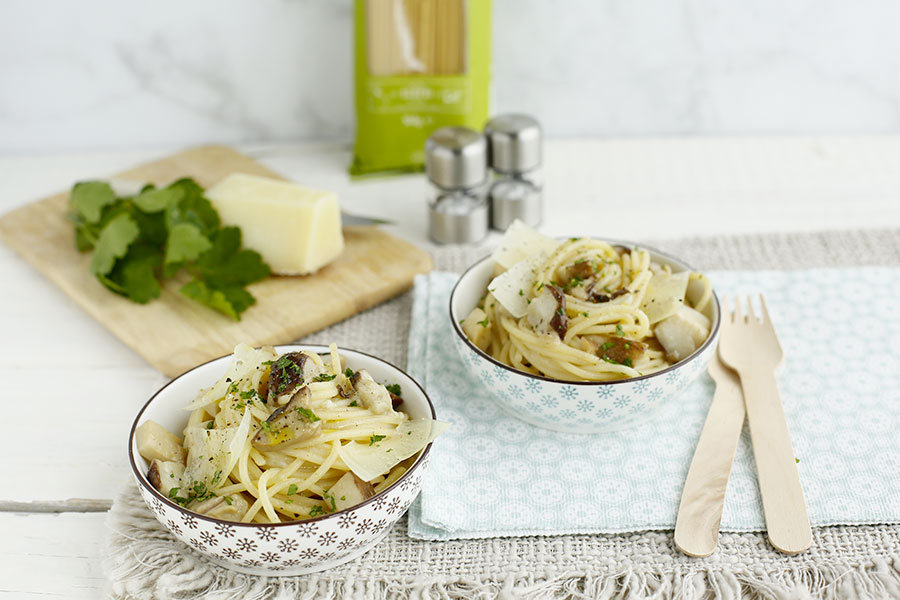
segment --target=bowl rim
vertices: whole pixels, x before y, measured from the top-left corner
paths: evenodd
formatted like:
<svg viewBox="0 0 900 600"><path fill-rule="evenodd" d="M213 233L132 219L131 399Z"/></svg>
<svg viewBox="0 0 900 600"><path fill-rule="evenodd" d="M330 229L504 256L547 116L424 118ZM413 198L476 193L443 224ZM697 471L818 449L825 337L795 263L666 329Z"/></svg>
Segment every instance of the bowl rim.
<svg viewBox="0 0 900 600"><path fill-rule="evenodd" d="M644 375L623 379L603 381L572 381L559 379L523 372L492 357L473 344L464 333L459 322L454 318L453 311L454 299L461 283L469 273L486 261L493 259L493 252L471 264L458 278L451 292L448 304L449 317L455 333L464 343L480 357L487 360L497 366L518 375L551 383L589 387L611 385L641 381L665 374L682 367L699 357L715 340L719 331L722 316L720 303L715 288L712 289L712 297L716 306L716 318L707 339L688 357L664 369ZM684 266L687 270L696 271L693 267L680 258L659 250L654 247L629 241L610 238L604 238L603 241L612 245L617 245L648 250L657 255ZM596 239L591 236L558 237L562 240L590 237Z"/></svg>
<svg viewBox="0 0 900 600"><path fill-rule="evenodd" d="M153 401L171 385L186 375L209 364L232 356L232 354L227 354L203 362L178 375L155 392L145 403L135 417L128 438L128 453L131 469L139 485L149 490L154 496L178 511L208 522L248 528L294 526L321 521L352 511L369 504L393 490L410 476L424 461L432 446L433 441L426 445L410 468L392 484L385 489L360 503L344 509L312 518L278 523L246 523L217 518L195 512L172 501L147 482L144 475L138 467L136 458L133 451L135 431L142 416ZM347 351L373 359L397 370L410 380L421 392L431 412L432 419L437 419L434 404L420 384L406 372L390 362L368 353L353 349L339 346L338 351ZM320 350L329 350L329 346L318 344L285 344L273 346L276 349L291 348L316 352Z"/></svg>

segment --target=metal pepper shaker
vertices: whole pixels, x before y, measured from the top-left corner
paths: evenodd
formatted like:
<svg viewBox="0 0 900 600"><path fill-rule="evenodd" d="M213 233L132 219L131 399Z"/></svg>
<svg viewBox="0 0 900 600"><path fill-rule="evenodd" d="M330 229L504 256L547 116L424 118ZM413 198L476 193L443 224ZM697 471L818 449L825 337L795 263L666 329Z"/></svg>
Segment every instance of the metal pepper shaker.
<svg viewBox="0 0 900 600"><path fill-rule="evenodd" d="M543 183L541 175L542 153L542 133L539 123L532 117L522 114L505 114L489 120L484 129L488 144L489 163L494 173L488 194L490 207L490 227L503 231L517 218L532 227L539 225L543 216Z"/></svg>
<svg viewBox="0 0 900 600"><path fill-rule="evenodd" d="M429 219L429 237L439 244L479 242L487 235L489 219L486 194L487 184L487 145L483 134L468 128L452 126L441 128L433 132L425 144L425 167L429 185L428 203Z"/></svg>

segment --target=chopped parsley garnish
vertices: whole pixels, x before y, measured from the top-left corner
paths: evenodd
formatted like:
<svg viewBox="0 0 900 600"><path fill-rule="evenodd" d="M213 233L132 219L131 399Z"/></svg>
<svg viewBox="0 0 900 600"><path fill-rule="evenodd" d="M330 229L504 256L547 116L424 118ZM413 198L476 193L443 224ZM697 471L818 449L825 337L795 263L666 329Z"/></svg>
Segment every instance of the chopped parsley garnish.
<svg viewBox="0 0 900 600"><path fill-rule="evenodd" d="M256 395L257 395L257 391L250 389L252 390L247 390L240 393L240 398L246 400L252 398Z"/></svg>
<svg viewBox="0 0 900 600"><path fill-rule="evenodd" d="M373 446L375 443L385 439L386 435L376 435L374 434L370 436L369 441L369 446Z"/></svg>
<svg viewBox="0 0 900 600"><path fill-rule="evenodd" d="M334 496L330 494L327 491L322 493L323 501L330 502L331 506L331 512L334 512L336 509L336 504Z"/></svg>
<svg viewBox="0 0 900 600"><path fill-rule="evenodd" d="M316 382L326 382L331 381L336 378L337 374L323 374L318 375L311 381Z"/></svg>
<svg viewBox="0 0 900 600"><path fill-rule="evenodd" d="M490 318L486 317L481 321L476 322L483 327L487 327L489 324L489 319Z"/></svg>
<svg viewBox="0 0 900 600"><path fill-rule="evenodd" d="M402 390L400 385L398 384L391 384L385 386L388 391L393 394L397 396L401 396L402 394Z"/></svg>
<svg viewBox="0 0 900 600"><path fill-rule="evenodd" d="M260 423L260 427L267 432L271 434L274 433L271 424L267 421L263 421Z"/></svg>
<svg viewBox="0 0 900 600"><path fill-rule="evenodd" d="M353 370L348 367L348 368L345 369L344 374L348 379L353 377L354 375L355 374Z"/></svg>
<svg viewBox="0 0 900 600"><path fill-rule="evenodd" d="M355 400L353 400L348 406L352 407L356 407L358 406L358 402Z"/></svg>
<svg viewBox="0 0 900 600"><path fill-rule="evenodd" d="M214 425L214 421L209 421L206 426L206 429L209 430L213 429Z"/></svg>
<svg viewBox="0 0 900 600"><path fill-rule="evenodd" d="M320 515L325 514L325 512L324 508L318 505L317 505L313 507L312 508L308 513L310 517L314 517Z"/></svg>
<svg viewBox="0 0 900 600"><path fill-rule="evenodd" d="M320 419L312 410L302 407L296 407L295 409L299 414L307 419L307 421L312 422L319 421Z"/></svg>
<svg viewBox="0 0 900 600"><path fill-rule="evenodd" d="M584 312L582 313L584 317L589 317L589 313L588 312Z"/></svg>
<svg viewBox="0 0 900 600"><path fill-rule="evenodd" d="M609 341L604 343L601 346L601 350L605 351L610 349L614 347L616 343Z"/></svg>
<svg viewBox="0 0 900 600"><path fill-rule="evenodd" d="M233 503L231 496L226 496L223 498L227 505L232 505Z"/></svg>
<svg viewBox="0 0 900 600"><path fill-rule="evenodd" d="M519 291L519 295L522 296L524 296L524 292L521 288Z"/></svg>
<svg viewBox="0 0 900 600"><path fill-rule="evenodd" d="M291 484L288 489L287 491L287 495L292 495L296 494L298 490L298 486L295 484Z"/></svg>
<svg viewBox="0 0 900 600"><path fill-rule="evenodd" d="M623 363L624 365L629 367L633 367L633 362L631 358L625 358L624 362Z"/></svg>
<svg viewBox="0 0 900 600"><path fill-rule="evenodd" d="M621 324L617 324L616 327L616 335L621 336L619 337L624 337L625 334Z"/></svg>

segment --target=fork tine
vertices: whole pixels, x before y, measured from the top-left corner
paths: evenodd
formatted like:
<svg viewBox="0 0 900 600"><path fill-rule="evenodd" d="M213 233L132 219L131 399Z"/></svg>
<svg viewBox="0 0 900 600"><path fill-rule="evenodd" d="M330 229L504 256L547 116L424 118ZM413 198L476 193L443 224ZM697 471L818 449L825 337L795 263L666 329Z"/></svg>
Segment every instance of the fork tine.
<svg viewBox="0 0 900 600"><path fill-rule="evenodd" d="M736 296L735 298L733 316L733 322L739 324L746 321L746 316L744 315L742 298L740 296Z"/></svg>
<svg viewBox="0 0 900 600"><path fill-rule="evenodd" d="M772 325L773 323L768 311L767 305L765 299L764 294L760 293L759 298L761 307L761 311L762 323Z"/></svg>

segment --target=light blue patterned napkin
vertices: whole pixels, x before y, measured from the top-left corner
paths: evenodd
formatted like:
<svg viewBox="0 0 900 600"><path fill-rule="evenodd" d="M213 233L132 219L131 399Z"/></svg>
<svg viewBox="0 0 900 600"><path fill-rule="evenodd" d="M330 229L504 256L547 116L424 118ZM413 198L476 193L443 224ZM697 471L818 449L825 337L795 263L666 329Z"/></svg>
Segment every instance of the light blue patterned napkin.
<svg viewBox="0 0 900 600"><path fill-rule="evenodd" d="M562 434L534 427L508 416L492 402L486 390L471 377L452 344L448 309L449 295L458 275L434 272L416 279L409 352L409 372L425 387L440 417L453 425L434 445L421 495L409 512L409 535L420 539L440 539L635 531L673 528L685 476L715 387L705 374L679 397L664 405L652 421L628 430L602 435ZM709 274L719 293L765 293L785 352L785 364L778 379L811 520L814 525L900 523L900 268L856 268L797 271L714 272ZM738 449L725 500L721 529L731 531L764 530L764 524L749 437L745 429Z"/></svg>

